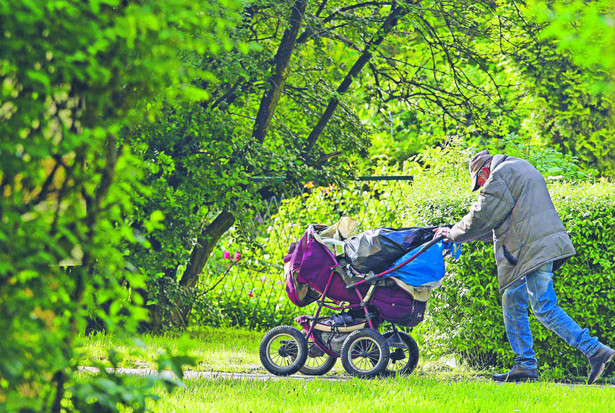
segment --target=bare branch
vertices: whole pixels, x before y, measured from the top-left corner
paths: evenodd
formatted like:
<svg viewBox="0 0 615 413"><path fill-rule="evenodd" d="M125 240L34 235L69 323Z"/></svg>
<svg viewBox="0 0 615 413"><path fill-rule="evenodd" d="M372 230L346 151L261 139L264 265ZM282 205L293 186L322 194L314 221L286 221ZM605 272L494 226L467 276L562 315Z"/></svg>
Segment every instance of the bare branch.
<svg viewBox="0 0 615 413"><path fill-rule="evenodd" d="M383 2L375 1L369 1L348 6L340 8L334 11L328 16L323 19L320 23L323 26L332 21L339 15L347 11L365 7L374 6L393 6L396 2L381 1ZM301 34L297 40L297 43L300 44L304 43L311 38L320 36L320 32L318 33L312 29L308 28ZM318 17L322 11L320 8L316 15Z"/></svg>
<svg viewBox="0 0 615 413"><path fill-rule="evenodd" d="M66 166L59 155L54 155L53 157L56 162L52 170L46 179L42 186L40 191L37 196L25 205L23 209L26 211L39 204L48 196L50 192L50 188L57 172L61 166L66 168Z"/></svg>

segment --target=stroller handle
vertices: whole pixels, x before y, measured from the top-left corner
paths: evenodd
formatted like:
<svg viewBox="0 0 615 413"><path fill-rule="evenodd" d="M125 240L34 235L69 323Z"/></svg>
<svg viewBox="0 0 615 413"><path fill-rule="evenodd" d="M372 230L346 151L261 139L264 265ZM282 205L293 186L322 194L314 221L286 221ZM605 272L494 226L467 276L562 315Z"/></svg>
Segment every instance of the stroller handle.
<svg viewBox="0 0 615 413"><path fill-rule="evenodd" d="M413 260L418 256L431 247L446 238L445 236L441 235L428 242L424 244L417 253L404 262L388 270L374 276L369 276L362 280L352 284L346 286L346 289L351 289L366 282L370 281L375 278L379 278L385 275L395 271L399 269L407 264Z"/></svg>
<svg viewBox="0 0 615 413"><path fill-rule="evenodd" d="M420 250L421 253L428 249L439 242L447 238L443 235L440 235L429 242L423 245Z"/></svg>

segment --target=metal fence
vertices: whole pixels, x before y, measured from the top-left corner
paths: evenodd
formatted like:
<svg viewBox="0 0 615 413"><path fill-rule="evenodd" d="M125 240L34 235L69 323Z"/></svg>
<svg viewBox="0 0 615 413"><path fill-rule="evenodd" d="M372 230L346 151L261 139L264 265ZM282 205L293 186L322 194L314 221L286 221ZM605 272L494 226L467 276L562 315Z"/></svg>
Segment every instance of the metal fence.
<svg viewBox="0 0 615 413"><path fill-rule="evenodd" d="M406 221L404 206L409 202L411 177L387 176L383 177L363 177L345 188L329 187L314 187L307 183L299 196L288 199L271 198L264 213L254 217L247 231L251 234L250 240L241 237L232 229L220 243L221 248L210 260L204 280L212 284L228 264L221 257L223 250L238 251L243 257L239 264L230 270L227 276L210 294L210 298L217 303L231 324L255 328L267 328L275 325L292 323L293 318L300 314L313 313L313 307L299 308L293 305L286 296L283 268L283 258L290 244L301 236L308 225L313 223L334 224L342 215L348 215L359 221L359 231L380 227L402 227Z"/></svg>

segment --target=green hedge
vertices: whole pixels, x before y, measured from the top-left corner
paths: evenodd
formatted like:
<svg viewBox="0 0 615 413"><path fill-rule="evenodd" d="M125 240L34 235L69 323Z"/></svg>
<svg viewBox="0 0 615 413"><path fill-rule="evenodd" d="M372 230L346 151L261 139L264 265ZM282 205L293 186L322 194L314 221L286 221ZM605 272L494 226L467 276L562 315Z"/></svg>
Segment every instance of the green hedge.
<svg viewBox="0 0 615 413"><path fill-rule="evenodd" d="M606 181L594 184L552 184L550 190L554 203L577 251L576 255L554 276L554 285L561 307L575 320L603 342L611 345L615 345L615 290L612 286L615 282L615 185ZM435 290L430 300L426 317L419 330L424 346L434 350L455 352L474 365L490 365L509 366L514 362L514 356L506 339L501 308L501 295L498 290L497 273L491 244L477 242L464 245L462 258L457 262L450 262L442 288ZM581 352L571 347L539 323L534 316L530 316L530 323L534 338L534 346L540 366L546 367L549 374L560 376L564 374L583 375L587 373L587 361ZM412 211L413 225L453 224L464 215L474 198L465 191L441 191L414 198L407 208Z"/></svg>

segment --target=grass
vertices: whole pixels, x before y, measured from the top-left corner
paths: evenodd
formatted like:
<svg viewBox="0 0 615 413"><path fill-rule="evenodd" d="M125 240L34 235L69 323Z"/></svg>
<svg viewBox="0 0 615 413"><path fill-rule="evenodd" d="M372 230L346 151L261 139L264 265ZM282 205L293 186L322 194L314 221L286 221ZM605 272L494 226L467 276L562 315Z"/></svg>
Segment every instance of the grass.
<svg viewBox="0 0 615 413"><path fill-rule="evenodd" d="M552 383L499 384L477 381L443 381L422 377L410 377L403 378L368 380L328 381L324 380L304 381L291 378L261 381L256 380L198 379L187 381L184 388L176 390L169 396L161 387L154 390L162 399L157 403L150 402L149 407L156 412L301 412L305 411L372 412L410 411L455 412L578 412L615 411L615 389L585 386L574 387Z"/></svg>
<svg viewBox="0 0 615 413"><path fill-rule="evenodd" d="M81 343L82 365L93 365L95 361L105 363L108 359L108 349L114 349L121 359L118 367L129 368L157 368L156 360L159 353L167 350L174 354L186 354L195 358L197 365L184 367L188 370L234 372L250 372L262 370L258 356L258 348L263 332L227 328L211 329L207 328L196 331L191 331L180 333L167 333L163 335L144 334L133 338L124 338L112 335L98 334L80 338Z"/></svg>
<svg viewBox="0 0 615 413"><path fill-rule="evenodd" d="M312 380L298 380L293 377L267 380L243 379L188 379L183 387L168 395L162 386L152 389L162 398L157 404L151 402L149 407L156 412L192 411L197 412L291 412L320 410L351 411L371 411L498 412L540 412L615 411L615 386L574 386L544 381L519 384L497 384L490 381L491 372L471 370L462 366L451 367L439 360L421 360L417 369L411 376L370 380L350 379L346 381ZM158 352L168 348L174 353L187 353L196 358L198 365L188 368L207 371L263 373L258 356L258 346L263 333L233 329L210 329L162 336L140 335L141 345L112 336L100 335L82 338L83 352L88 358L105 361L108 348L113 348L124 357L121 367L154 367ZM339 362L332 373L336 375L345 374ZM146 379L134 377L135 383ZM81 379L87 380L88 375L81 375Z"/></svg>
<svg viewBox="0 0 615 413"><path fill-rule="evenodd" d="M186 354L194 358L197 363L193 366L185 366L184 370L208 371L234 373L267 373L261 365L258 354L258 348L264 332L233 328L202 328L198 330L178 333L166 333L162 335L145 334L130 338L101 334L81 338L81 350L80 365L93 365L97 362L108 363L108 350L113 349L120 357L119 368L145 368L152 369L157 367L156 361L158 354L167 350L173 354ZM489 379L495 370L477 370L455 363L454 358L426 359L422 351L420 361L413 375L441 380L472 380ZM339 361L329 375L346 375ZM611 373L600 379L600 383L615 384ZM567 378L568 382L579 383L584 382L584 378ZM545 371L543 381L549 381L549 371ZM609 372L614 369L610 365Z"/></svg>
<svg viewBox="0 0 615 413"><path fill-rule="evenodd" d="M89 366L99 362L108 363L108 350L113 349L121 358L118 368L145 368L152 369L157 367L156 359L159 353L167 350L174 354L187 354L195 359L197 365L185 366L185 370L210 371L233 373L267 373L260 363L258 349L264 332L230 328L208 328L195 331L157 335L146 334L131 338L124 338L112 335L99 334L81 338L81 365ZM486 377L492 373L481 371L477 371L461 367L450 367L447 363L439 361L421 360L414 375L436 376L444 379L464 379ZM347 375L339 361L328 375Z"/></svg>

